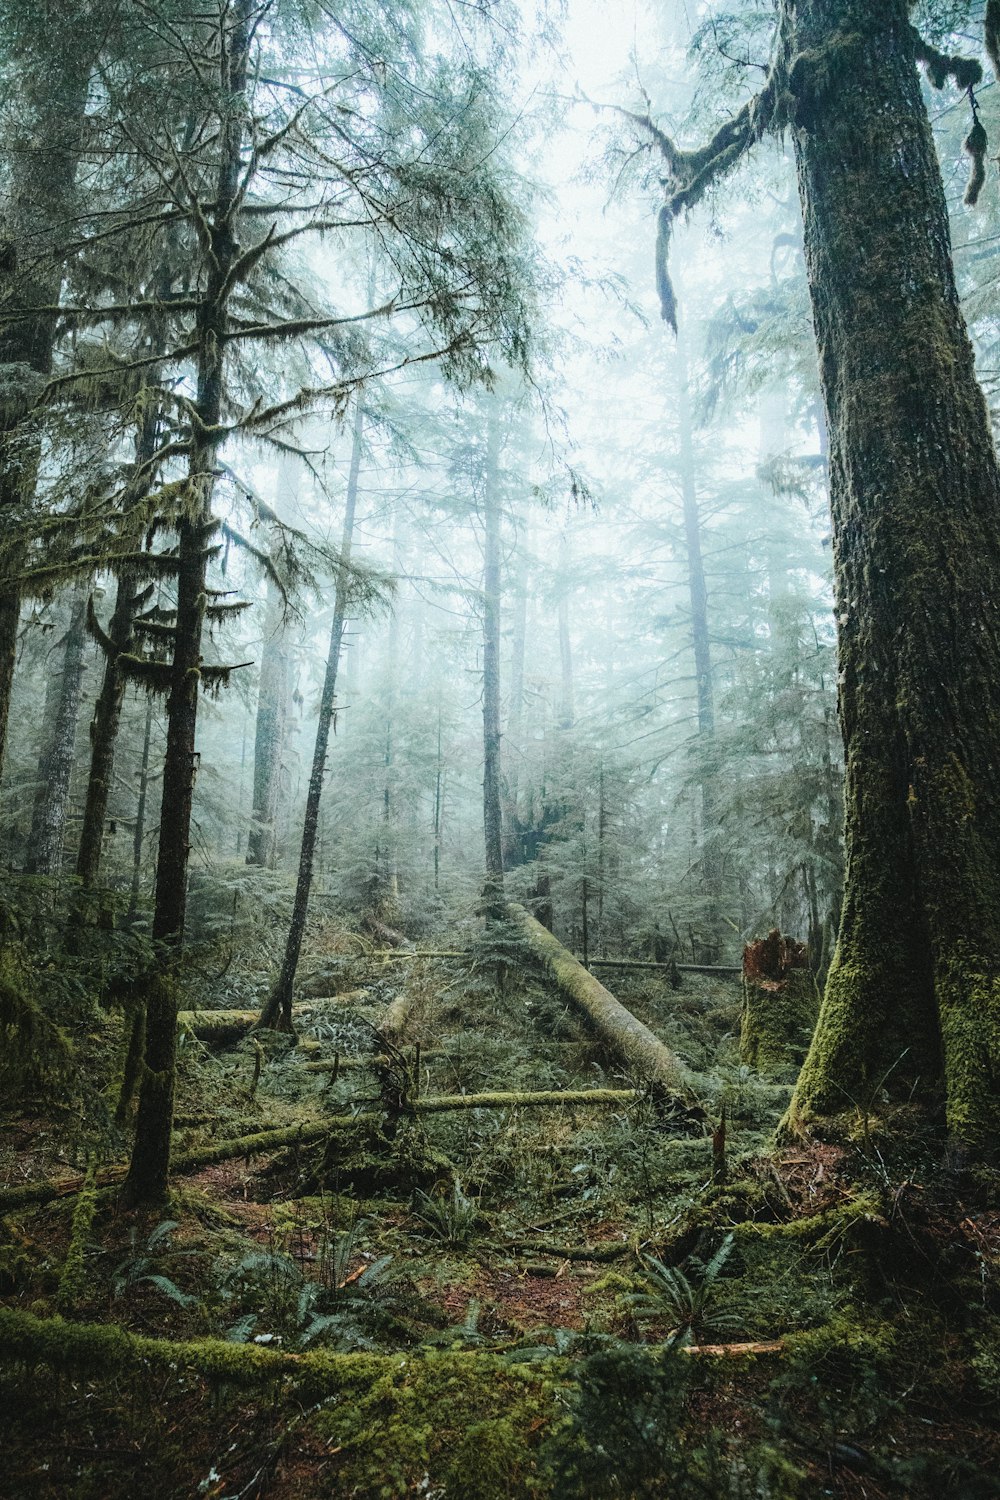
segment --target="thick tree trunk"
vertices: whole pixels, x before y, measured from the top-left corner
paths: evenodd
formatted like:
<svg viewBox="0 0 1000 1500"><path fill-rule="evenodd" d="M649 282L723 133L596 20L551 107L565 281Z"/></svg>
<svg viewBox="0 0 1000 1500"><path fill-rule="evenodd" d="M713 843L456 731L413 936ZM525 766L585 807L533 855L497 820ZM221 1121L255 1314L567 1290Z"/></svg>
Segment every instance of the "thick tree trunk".
<svg viewBox="0 0 1000 1500"><path fill-rule="evenodd" d="M284 633L282 604L275 585L269 581L267 615L261 661L255 732L252 823L248 837L246 864L273 869L276 855L276 821L289 683L289 655Z"/></svg>
<svg viewBox="0 0 1000 1500"><path fill-rule="evenodd" d="M25 540L19 531L23 507L35 490L41 440L30 418L45 377L51 373L56 322L44 314L13 320L19 309L45 308L58 301L62 274L57 237L72 220L72 201L80 157L80 142L91 63L83 40L77 36L68 44L62 28L74 26L74 18L54 16L36 30L40 48L22 72L23 88L12 113L20 129L7 143L5 185L2 207L3 272L0 285L6 320L0 330L0 369L5 365L5 397L0 425L0 771L4 760L22 595L20 576L25 556Z"/></svg>
<svg viewBox="0 0 1000 1500"><path fill-rule="evenodd" d="M69 623L64 643L62 667L56 697L56 706L50 734L39 761L38 781L25 863L26 873L49 876L58 874L61 868L66 821L81 700L86 634L86 591L78 586L73 592Z"/></svg>
<svg viewBox="0 0 1000 1500"><path fill-rule="evenodd" d="M484 892L488 916L502 915L504 882L501 798L500 659L501 555L501 511L499 489L499 462L501 437L500 414L495 401L490 407L487 423L487 442L483 510L484 537L483 614L483 694L484 762L483 794L486 884Z"/></svg>
<svg viewBox="0 0 1000 1500"><path fill-rule="evenodd" d="M1000 1085L1000 786L995 768L1000 729L1000 479L986 409L955 287L944 191L914 58L914 40L906 1L785 0L792 45L790 92L810 287L829 431L841 683L840 708L846 755L847 879L839 941L815 1036L791 1106L792 1122L843 1110L849 1098L868 1109L880 1090L945 1089L948 1125L959 1142L995 1149Z"/></svg>
<svg viewBox="0 0 1000 1500"><path fill-rule="evenodd" d="M295 896L281 969L259 1019L259 1025L292 1031L292 993L304 935L312 883L322 790L325 777L329 738L334 712L338 671L349 598L350 565L363 445L364 409L360 396L356 403L351 456L330 638L305 809Z"/></svg>
<svg viewBox="0 0 1000 1500"><path fill-rule="evenodd" d="M212 502L222 414L228 304L232 291L231 274L240 254L235 222L239 193L245 124L242 103L246 85L254 0L235 0L223 42L223 82L225 95L220 114L220 155L216 200L209 221L210 251L205 291L197 319L198 349L197 388L189 464L190 514L178 522L177 602L170 690L167 705L167 730L152 933L154 940L179 949L183 936L196 755L196 732L208 560L213 531ZM132 1157L123 1190L124 1200L131 1205L161 1201L167 1192L175 1076L177 991L171 974L153 974L147 991L145 1049Z"/></svg>
<svg viewBox="0 0 1000 1500"><path fill-rule="evenodd" d="M531 951L546 968L561 991L613 1057L635 1077L671 1097L681 1096L689 1103L694 1097L694 1079L680 1059L590 974L556 938L521 906L510 905L510 917L518 924Z"/></svg>

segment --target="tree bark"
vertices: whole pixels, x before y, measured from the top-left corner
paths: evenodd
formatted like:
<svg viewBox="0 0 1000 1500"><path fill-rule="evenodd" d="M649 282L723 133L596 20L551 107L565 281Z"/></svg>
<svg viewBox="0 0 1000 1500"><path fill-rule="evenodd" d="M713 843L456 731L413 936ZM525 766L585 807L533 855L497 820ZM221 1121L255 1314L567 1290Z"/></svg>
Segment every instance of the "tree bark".
<svg viewBox="0 0 1000 1500"><path fill-rule="evenodd" d="M295 896L282 964L278 977L260 1016L258 1025L292 1031L292 993L304 935L312 883L321 798L326 771L326 761L336 698L336 685L349 598L350 564L363 446L364 408L360 395L356 401L351 456L340 550L340 560L335 587L334 610L305 809Z"/></svg>
<svg viewBox="0 0 1000 1500"><path fill-rule="evenodd" d="M59 874L61 867L76 735L79 718L84 668L86 590L79 585L72 594L70 620L64 642L62 666L56 698L56 708L50 735L39 759L38 781L25 863L25 873L49 876Z"/></svg>
<svg viewBox="0 0 1000 1500"><path fill-rule="evenodd" d="M520 863L519 801L521 764L524 756L523 733L528 581L526 559L521 557L513 593L513 624L510 655L510 688L508 704L503 808L504 858L505 869Z"/></svg>
<svg viewBox="0 0 1000 1500"><path fill-rule="evenodd" d="M282 604L276 586L269 579L265 639L262 651L255 731L252 823L248 837L246 864L263 868L274 868L276 857L276 822L289 683L289 655L284 633Z"/></svg>
<svg viewBox="0 0 1000 1500"><path fill-rule="evenodd" d="M715 784L715 734L714 683L709 632L708 595L702 550L700 513L698 504L689 381L685 342L682 330L677 342L678 404L678 444L696 688L698 781L700 790L700 857L705 898L703 931L699 934L704 963L713 963L717 959L720 894L720 872L718 811Z"/></svg>
<svg viewBox="0 0 1000 1500"><path fill-rule="evenodd" d="M501 512L499 488L499 464L501 433L499 408L492 402L488 413L483 509L484 540L483 609L483 700L484 756L483 797L486 883L484 895L488 916L502 916L504 882L501 799L500 660L501 552Z"/></svg>
<svg viewBox="0 0 1000 1500"><path fill-rule="evenodd" d="M0 772L4 761L22 596L21 578L26 542L19 528L22 507L35 491L41 441L30 420L44 378L51 374L56 322L45 315L31 317L27 309L50 306L59 298L62 271L56 235L72 219L71 204L80 158L80 143L92 58L82 38L67 39L62 28L74 22L64 15L38 27L39 53L22 72L23 88L15 111L24 133L9 144L7 190L4 195L0 293L7 319L0 330L0 367L7 366L4 383L17 391L6 396L0 421L0 629ZM27 314L16 322L10 315L21 309Z"/></svg>
<svg viewBox="0 0 1000 1500"><path fill-rule="evenodd" d="M952 1137L983 1152L995 1148L1000 1089L1000 790L995 766L1000 730L1000 480L990 427L956 290L943 185L915 62L913 34L906 1L786 0L784 20L792 42L789 87L810 288L828 425L841 684L840 710L846 755L847 879L839 939L815 1036L790 1109L791 1124L843 1110L849 1099L868 1109L880 1090L944 1089Z"/></svg>
<svg viewBox="0 0 1000 1500"><path fill-rule="evenodd" d="M125 682L118 670L117 657L131 648L133 624L142 594L128 569L119 574L115 607L107 634L112 649L106 656L101 688L96 702L90 729L91 759L76 870L84 888L91 888L97 881L102 853L103 841Z"/></svg>
<svg viewBox="0 0 1000 1500"><path fill-rule="evenodd" d="M205 292L197 316L197 384L189 463L190 513L178 522L177 608L168 710L152 939L178 949L183 937L196 753L195 748L209 541L214 529L212 503L217 454L220 445L228 305L233 288L230 275L239 257L235 220L238 207L245 125L243 103L246 86L254 0L236 0L221 40L220 156L215 201L204 229L209 239ZM152 975L147 992L145 1049L132 1158L122 1192L129 1205L162 1201L167 1191L175 1077L177 990L170 974Z"/></svg>

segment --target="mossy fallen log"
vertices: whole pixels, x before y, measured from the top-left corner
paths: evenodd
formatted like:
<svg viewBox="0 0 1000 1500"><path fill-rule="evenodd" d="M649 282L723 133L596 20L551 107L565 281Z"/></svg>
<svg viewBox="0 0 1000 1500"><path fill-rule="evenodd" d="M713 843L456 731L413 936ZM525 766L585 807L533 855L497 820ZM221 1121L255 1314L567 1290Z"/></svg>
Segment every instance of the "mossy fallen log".
<svg viewBox="0 0 1000 1500"><path fill-rule="evenodd" d="M388 1391L410 1378L416 1368L438 1371L437 1385L442 1389L494 1369L506 1379L518 1378L520 1371L498 1350L423 1350L389 1354L319 1350L296 1353L209 1337L193 1340L174 1340L133 1333L118 1325L78 1322L58 1317L40 1317L20 1309L0 1307L0 1362L9 1372L19 1365L28 1371L46 1367L62 1375L108 1379L151 1374L176 1380L193 1377L215 1385L251 1391L282 1383L293 1386L299 1398L316 1401L334 1395L365 1394L381 1381ZM683 1351L691 1356L728 1357L781 1353L786 1344L777 1340L767 1342L689 1346ZM553 1348L552 1365L568 1369L567 1363ZM529 1369L520 1378L531 1378Z"/></svg>
<svg viewBox="0 0 1000 1500"><path fill-rule="evenodd" d="M700 1114L694 1076L681 1060L592 975L573 956L547 929L518 904L510 904L510 917L520 928L530 950L542 963L561 991L612 1056L632 1074L661 1093L679 1100Z"/></svg>
<svg viewBox="0 0 1000 1500"><path fill-rule="evenodd" d="M218 1044L241 1039L255 1027L259 1017L259 1010L220 1009L216 1010L183 1010L178 1012L178 1029L208 1044ZM299 1018L325 1010L335 1010L360 1001L368 991L357 989L337 995L317 997L294 1006L292 1015Z"/></svg>
<svg viewBox="0 0 1000 1500"><path fill-rule="evenodd" d="M428 1096L411 1101L410 1108L418 1114L423 1114L470 1109L541 1108L578 1106L611 1107L632 1102L641 1097L641 1091L634 1089L615 1090L594 1088L582 1090L522 1091L498 1091L469 1094Z"/></svg>
<svg viewBox="0 0 1000 1500"><path fill-rule="evenodd" d="M172 1175L189 1173L226 1160L318 1142L331 1135L359 1127L383 1125L387 1115L384 1110L329 1115L320 1120L227 1138L173 1154L170 1167ZM460 1110L483 1109L575 1107L607 1107L628 1103L638 1097L638 1091L590 1089L575 1091L503 1092L430 1096L406 1101L398 1116L402 1118ZM23 1206L38 1206L78 1192L84 1187L84 1177L45 1180L0 1190L0 1214ZM124 1176L125 1166L108 1168L97 1177L100 1190L115 1188Z"/></svg>
<svg viewBox="0 0 1000 1500"><path fill-rule="evenodd" d="M545 1240L515 1240L496 1246L500 1250L512 1254L524 1254L543 1255L568 1261L606 1263L623 1258L633 1249L629 1243L608 1243L600 1245L563 1247Z"/></svg>

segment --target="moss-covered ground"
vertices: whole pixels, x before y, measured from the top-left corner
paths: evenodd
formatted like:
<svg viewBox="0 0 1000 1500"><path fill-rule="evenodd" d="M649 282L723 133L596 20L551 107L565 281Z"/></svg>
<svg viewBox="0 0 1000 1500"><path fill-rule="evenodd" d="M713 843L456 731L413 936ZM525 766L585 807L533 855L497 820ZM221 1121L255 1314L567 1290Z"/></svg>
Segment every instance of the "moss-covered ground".
<svg viewBox="0 0 1000 1500"><path fill-rule="evenodd" d="M906 1117L864 1118L837 1144L773 1147L773 1132L790 1094L739 1063L739 982L688 974L678 992L648 973L609 979L620 999L715 1087L712 1119L696 1126L644 1096L599 1107L472 1109L413 1117L405 1107L414 1095L625 1087L543 977L513 961L392 959L340 930L320 933L302 979L298 1039L262 1033L212 1045L181 1036L176 1150L357 1111L366 1120L315 1142L226 1159L174 1178L171 1201L156 1213L125 1212L100 1174L127 1155L128 1125L113 1120L126 1018L95 1008L72 1035L75 1086L21 1096L4 1121L0 1181L12 1186L53 1177L84 1180L84 1190L6 1212L0 1244L0 1408L5 1416L0 1495L12 1497L363 1497L844 1496L1000 1495L998 1278L1000 1274L1000 1183L945 1163L941 1146ZM376 1030L395 1001L396 1049L386 1052ZM463 933L448 933L434 946L464 948ZM724 1151L716 1125L725 1103Z"/></svg>

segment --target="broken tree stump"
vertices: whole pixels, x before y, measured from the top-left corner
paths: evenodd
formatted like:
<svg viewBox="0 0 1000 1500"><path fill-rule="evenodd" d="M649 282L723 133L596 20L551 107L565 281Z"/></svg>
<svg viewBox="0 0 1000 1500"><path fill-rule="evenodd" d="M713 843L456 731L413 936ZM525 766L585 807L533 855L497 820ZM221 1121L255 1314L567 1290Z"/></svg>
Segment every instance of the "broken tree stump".
<svg viewBox="0 0 1000 1500"><path fill-rule="evenodd" d="M782 935L774 928L768 935L747 945L743 955L743 1002L740 1049L741 1060L759 1072L778 1079L794 1080L807 1052L818 1013L820 1000L806 945Z"/></svg>

